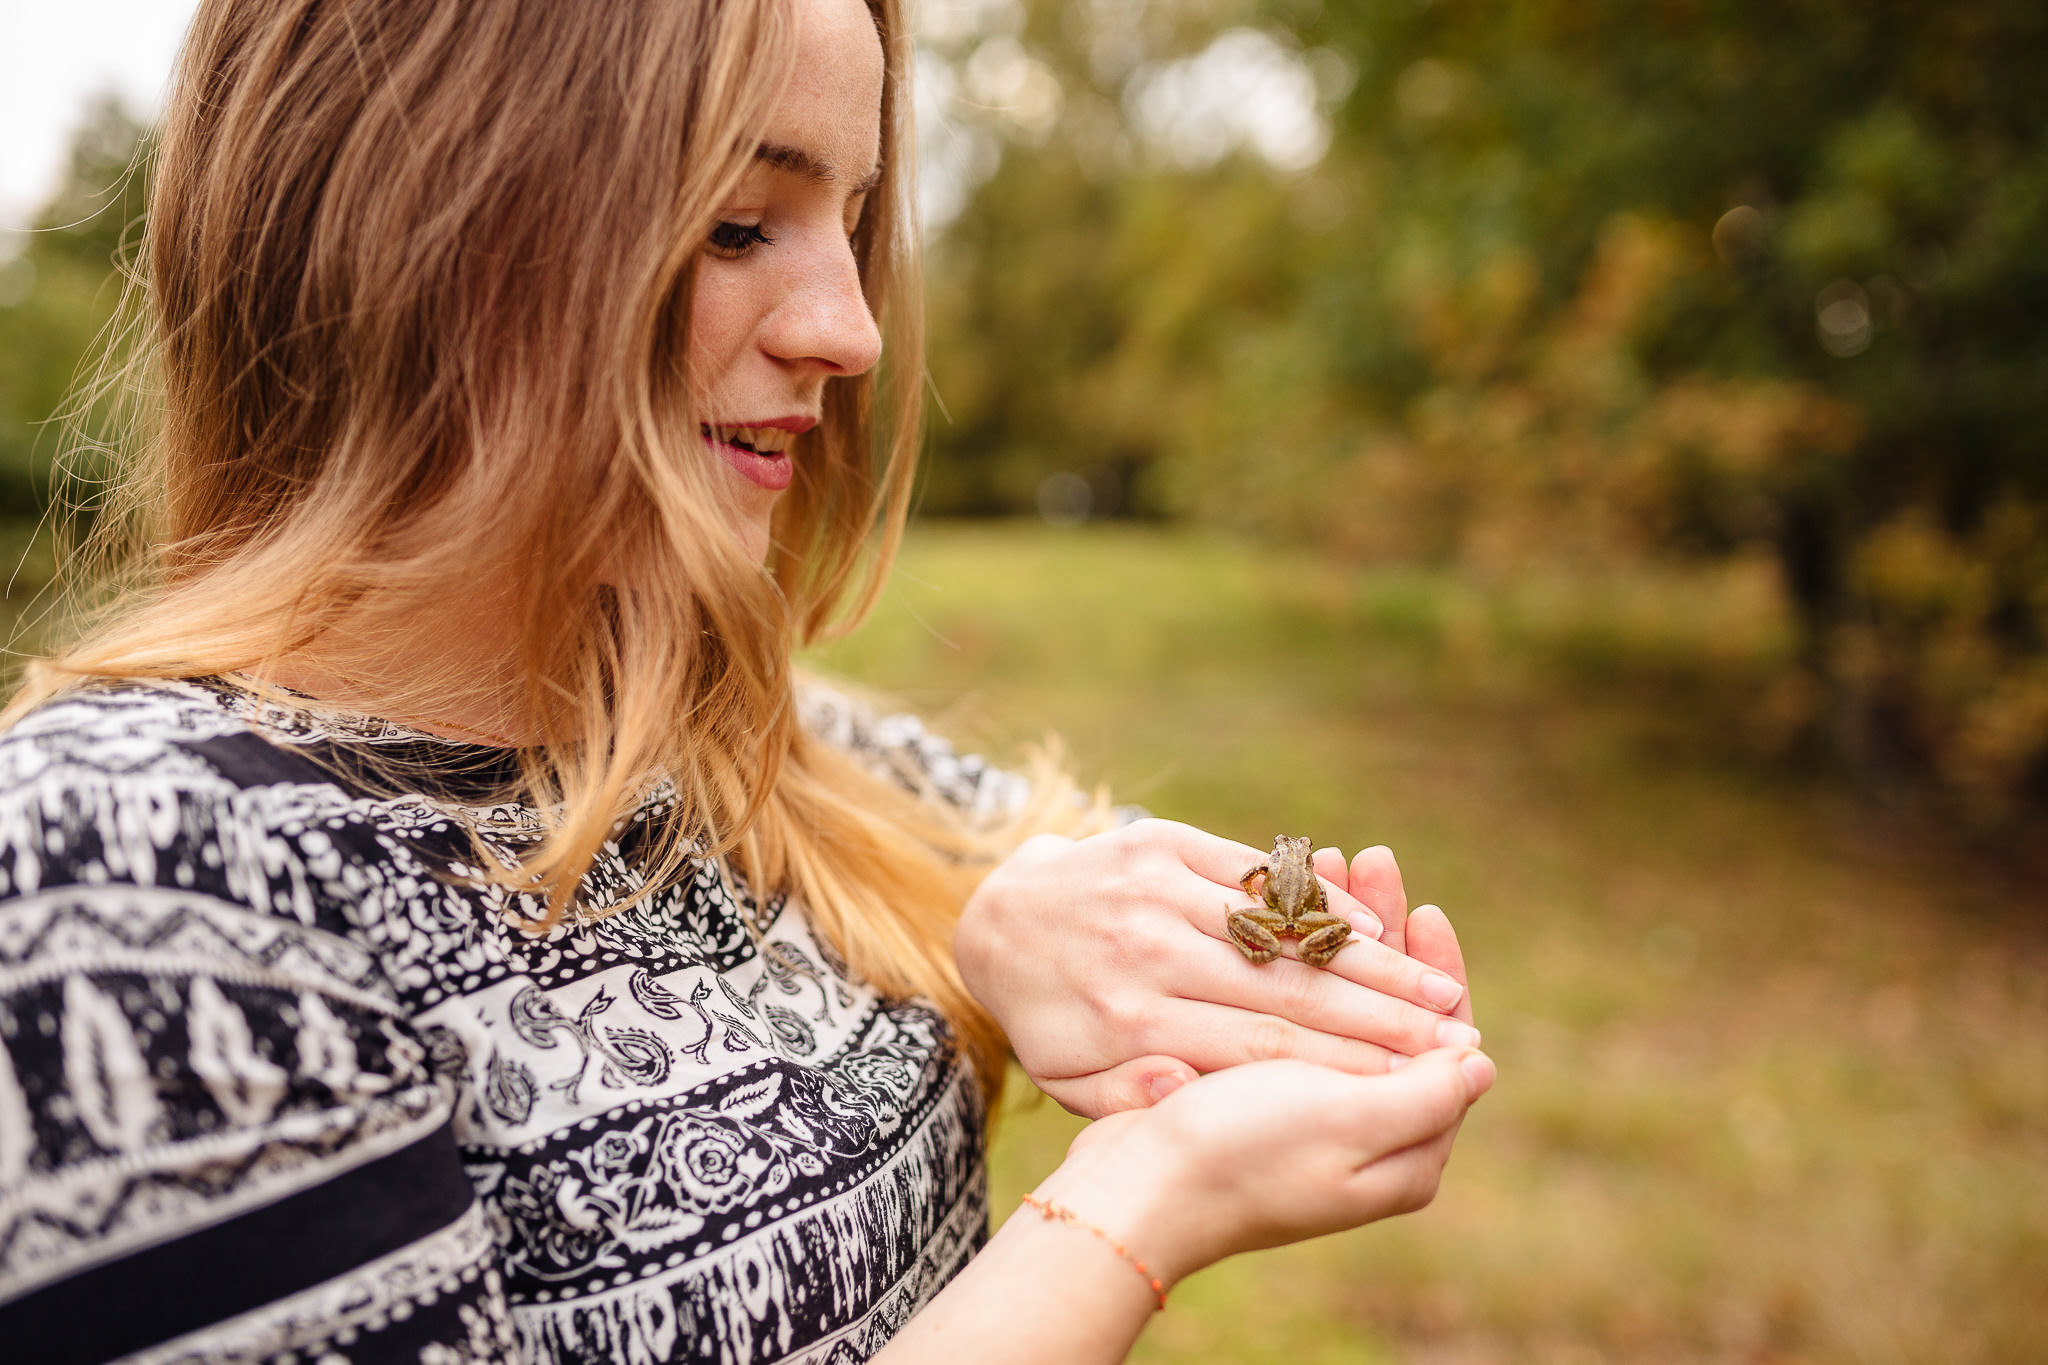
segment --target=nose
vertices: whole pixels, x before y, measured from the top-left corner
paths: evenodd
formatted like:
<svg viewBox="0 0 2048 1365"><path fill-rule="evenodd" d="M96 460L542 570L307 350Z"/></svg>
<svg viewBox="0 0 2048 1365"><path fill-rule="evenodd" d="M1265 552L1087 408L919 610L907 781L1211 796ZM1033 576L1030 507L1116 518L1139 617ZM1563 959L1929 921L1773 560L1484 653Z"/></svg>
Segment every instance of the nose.
<svg viewBox="0 0 2048 1365"><path fill-rule="evenodd" d="M859 375L876 365L883 342L865 296L851 242L836 233L828 233L815 249L789 260L791 276L787 290L763 328L762 345L772 355L786 363L815 365L834 375Z"/></svg>

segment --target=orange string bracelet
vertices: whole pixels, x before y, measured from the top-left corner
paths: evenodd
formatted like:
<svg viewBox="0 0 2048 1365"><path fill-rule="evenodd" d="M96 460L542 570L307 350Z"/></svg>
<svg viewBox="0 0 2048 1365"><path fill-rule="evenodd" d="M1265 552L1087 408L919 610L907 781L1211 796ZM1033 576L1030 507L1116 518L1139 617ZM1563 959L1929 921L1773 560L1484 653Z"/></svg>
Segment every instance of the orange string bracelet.
<svg viewBox="0 0 2048 1365"><path fill-rule="evenodd" d="M1101 1228L1079 1217L1071 1210L1052 1201L1039 1199L1028 1193L1022 1196L1022 1204L1032 1208L1048 1221L1057 1219L1089 1232L1103 1241L1121 1257L1132 1264L1156 1296L1159 1309L1164 1310L1167 1305L1167 1291L1162 1279L1152 1272L1145 1262Z"/></svg>

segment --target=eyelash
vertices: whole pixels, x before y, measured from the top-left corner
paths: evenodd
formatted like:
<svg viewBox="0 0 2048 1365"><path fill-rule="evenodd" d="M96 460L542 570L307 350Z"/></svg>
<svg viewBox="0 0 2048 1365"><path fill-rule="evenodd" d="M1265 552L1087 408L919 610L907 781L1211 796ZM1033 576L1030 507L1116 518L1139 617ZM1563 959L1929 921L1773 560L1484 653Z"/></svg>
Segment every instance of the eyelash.
<svg viewBox="0 0 2048 1365"><path fill-rule="evenodd" d="M759 224L721 222L714 227L709 235L708 246L714 253L727 258L736 258L761 245L772 245L774 239L767 234Z"/></svg>

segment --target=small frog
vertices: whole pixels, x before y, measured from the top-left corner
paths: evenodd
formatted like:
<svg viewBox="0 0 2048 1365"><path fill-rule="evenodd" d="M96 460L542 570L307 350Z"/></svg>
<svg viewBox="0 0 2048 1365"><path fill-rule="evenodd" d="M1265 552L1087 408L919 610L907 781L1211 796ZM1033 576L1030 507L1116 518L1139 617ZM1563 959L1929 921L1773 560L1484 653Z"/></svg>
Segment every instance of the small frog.
<svg viewBox="0 0 2048 1365"><path fill-rule="evenodd" d="M1253 964L1268 963L1281 953L1280 937L1298 937L1300 960L1313 966L1326 967L1351 938L1351 924L1328 910L1327 897L1311 866L1309 837L1277 836L1269 859L1247 872L1240 882L1246 892L1258 898L1263 905L1229 912L1226 922L1227 934ZM1252 882L1264 877L1262 891L1253 891Z"/></svg>

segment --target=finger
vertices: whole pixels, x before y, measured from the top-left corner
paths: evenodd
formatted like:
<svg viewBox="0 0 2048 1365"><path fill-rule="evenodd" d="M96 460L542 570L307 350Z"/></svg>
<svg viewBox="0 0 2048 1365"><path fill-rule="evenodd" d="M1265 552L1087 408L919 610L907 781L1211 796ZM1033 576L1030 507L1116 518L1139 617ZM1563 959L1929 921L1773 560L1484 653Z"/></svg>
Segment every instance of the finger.
<svg viewBox="0 0 2048 1365"><path fill-rule="evenodd" d="M1241 899L1242 887L1233 881L1227 895L1219 904L1213 894L1217 886L1212 879L1191 869L1185 880L1171 873L1153 883L1161 898L1179 907L1186 919L1211 937L1228 942L1227 918L1230 912L1251 903ZM1355 930L1367 941L1379 941L1385 927L1376 914L1345 891L1340 881L1327 876L1319 866L1316 873L1324 888L1329 909L1349 921ZM1331 869L1340 878L1347 874L1335 849L1323 851L1336 857Z"/></svg>
<svg viewBox="0 0 2048 1365"><path fill-rule="evenodd" d="M1247 871L1266 860L1267 852L1207 832L1191 826L1168 821L1140 821L1130 827L1134 831L1156 826L1156 836L1164 839L1191 871L1218 885L1238 889Z"/></svg>
<svg viewBox="0 0 2048 1365"><path fill-rule="evenodd" d="M1157 1055L1138 1058L1098 1072L1067 1078L1033 1078L1035 1085L1071 1113L1095 1120L1119 1112L1147 1108L1198 1076L1196 1069L1187 1063L1171 1057Z"/></svg>
<svg viewBox="0 0 2048 1365"><path fill-rule="evenodd" d="M1229 940L1224 921L1233 904L1226 901L1222 917L1211 912L1204 894L1207 886L1220 885L1241 892L1244 875L1269 855L1191 827L1164 821L1151 821L1171 841L1184 866L1200 880L1184 888L1173 882L1161 883L1159 888L1181 904L1191 921L1213 937ZM1358 901L1345 887L1348 876L1339 850L1323 849L1312 858L1331 910L1350 921L1356 931L1371 940L1381 939L1385 927L1375 909Z"/></svg>
<svg viewBox="0 0 2048 1365"><path fill-rule="evenodd" d="M1461 1119L1452 1123L1448 1128L1420 1142L1370 1160L1353 1172L1344 1192L1370 1218L1377 1219L1415 1212L1431 1203L1438 1192L1444 1170L1449 1160Z"/></svg>
<svg viewBox="0 0 2048 1365"><path fill-rule="evenodd" d="M1354 1092L1352 1121L1374 1134L1379 1155L1387 1155L1448 1134L1462 1119L1467 1108L1491 1087L1497 1072L1490 1058L1475 1049L1445 1048L1411 1059L1409 1064L1385 1076L1367 1078L1367 1085Z"/></svg>
<svg viewBox="0 0 2048 1365"><path fill-rule="evenodd" d="M1403 1000L1441 1014L1453 1012L1466 998L1465 982L1427 962L1382 943L1354 940L1333 959L1325 971L1353 984ZM1439 1045L1455 1045L1447 1040Z"/></svg>
<svg viewBox="0 0 2048 1365"><path fill-rule="evenodd" d="M1210 882L1175 869L1154 885L1156 893L1206 936L1232 945L1229 953L1206 951L1198 964L1134 933L1132 971L1173 960L1173 974L1156 978L1161 986L1184 998L1207 1000L1265 1014L1277 1014L1318 1029L1361 1038L1407 1053L1443 1046L1475 1046L1478 1037L1437 1031L1437 1022L1464 1001L1464 983L1424 962L1367 938L1355 938L1323 969L1310 968L1291 957L1256 966L1244 959L1229 936L1227 921L1233 902L1215 903ZM1429 1012L1428 1018L1363 998L1377 992ZM1158 1050L1184 1056L1171 1043L1158 1045Z"/></svg>
<svg viewBox="0 0 2048 1365"><path fill-rule="evenodd" d="M1155 1003L1138 1029L1138 1047L1149 1054L1176 1055L1204 1074L1249 1063L1285 1059L1304 1061L1358 1075L1382 1074L1397 1051L1373 1040L1307 1026L1286 1017L1198 999L1164 999ZM1389 1027L1386 1032L1398 1034L1400 1029Z"/></svg>
<svg viewBox="0 0 2048 1365"><path fill-rule="evenodd" d="M1257 1027L1249 1021L1275 1016L1316 1032L1368 1042L1408 1056L1444 1046L1476 1047L1481 1039L1476 1029L1444 1012L1463 1000L1463 985L1433 967L1369 941L1354 940L1325 968L1316 968L1287 957L1255 966L1236 952L1216 952L1187 967L1175 986L1175 995L1241 1011L1240 1028ZM1148 1047L1185 1056L1185 1052L1163 1040Z"/></svg>
<svg viewBox="0 0 2048 1365"><path fill-rule="evenodd" d="M1457 937L1447 917L1439 907L1427 905L1417 909L1408 921L1409 950L1414 959L1453 978L1467 988L1465 995L1453 1012L1454 1017L1468 1023L1474 1022L1467 971Z"/></svg>
<svg viewBox="0 0 2048 1365"><path fill-rule="evenodd" d="M1207 999L1263 1013L1276 1013L1331 1032L1363 1038L1408 1054L1437 1047L1477 1045L1478 1037L1437 1031L1437 1020L1354 999L1350 1012L1321 1010L1310 1017L1298 997L1317 991L1298 971L1319 972L1288 958L1255 968L1235 953L1231 954L1209 959L1214 964L1228 964L1227 975L1189 976L1176 972L1171 988L1180 996ZM1325 969L1337 978L1439 1015L1450 1013L1464 1001L1464 982L1368 937L1354 940ZM1230 944L1227 921L1234 902L1214 903L1213 883L1197 872L1174 869L1153 882L1152 891L1162 900L1179 908L1185 920L1209 937ZM1381 855L1367 864L1378 885L1381 904L1405 919L1405 899L1391 852L1381 847L1359 856ZM1332 885L1329 889L1332 909L1371 919L1371 912ZM1190 827L1174 827L1199 841L1210 837ZM1325 1005L1336 999L1326 984L1319 998ZM1147 960L1160 960L1156 946L1144 951Z"/></svg>
<svg viewBox="0 0 2048 1365"><path fill-rule="evenodd" d="M1340 849L1326 848L1315 852L1312 859L1315 872L1324 885L1328 909L1351 922L1354 929L1366 938L1377 941L1382 939L1385 929L1384 924L1371 908L1360 902L1345 889L1349 875Z"/></svg>
<svg viewBox="0 0 2048 1365"><path fill-rule="evenodd" d="M1356 1173L1352 1192L1369 1206L1382 1207L1394 1213L1415 1211L1433 1200L1442 1171L1470 1105L1493 1086L1497 1074L1493 1061L1482 1052L1447 1050L1430 1059L1433 1066L1440 1057L1452 1056L1465 1084L1465 1102L1447 1126L1412 1145L1361 1165ZM1412 1063L1406 1070L1424 1070L1412 1064L1416 1059L1396 1058Z"/></svg>
<svg viewBox="0 0 2048 1365"><path fill-rule="evenodd" d="M1398 952L1406 952L1405 932L1408 904L1402 877L1391 848L1381 845L1362 850L1351 862L1348 880L1348 893L1370 909L1386 928L1378 940Z"/></svg>

